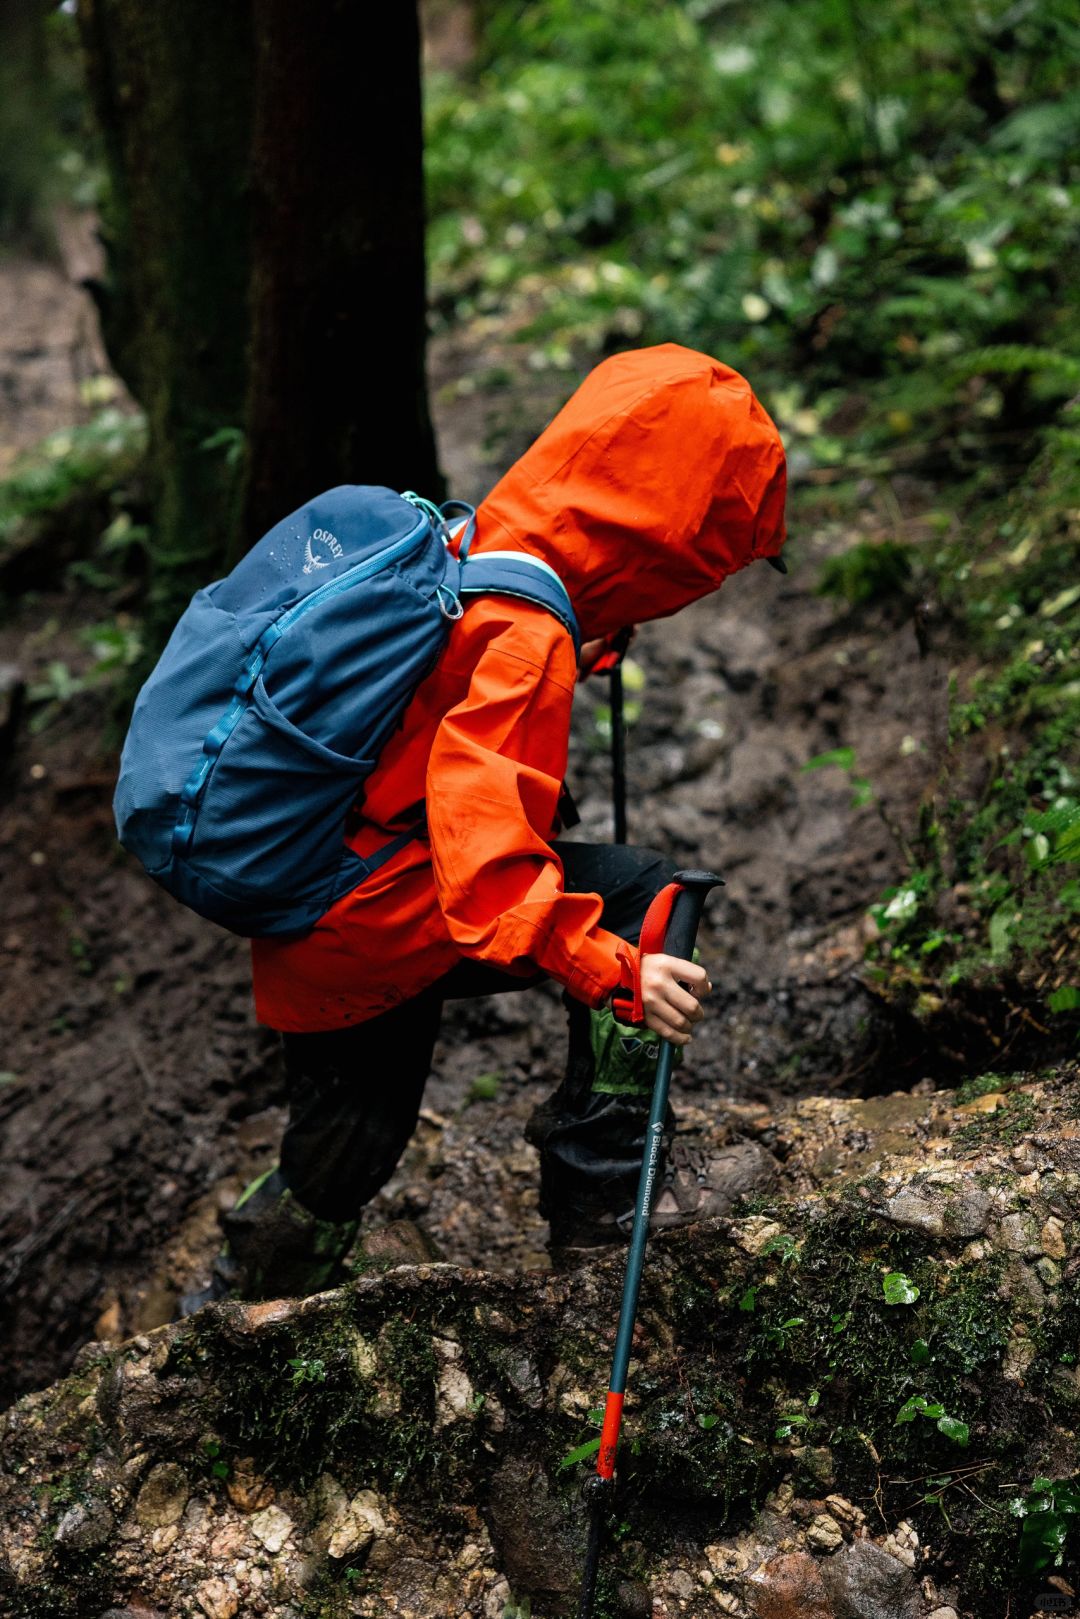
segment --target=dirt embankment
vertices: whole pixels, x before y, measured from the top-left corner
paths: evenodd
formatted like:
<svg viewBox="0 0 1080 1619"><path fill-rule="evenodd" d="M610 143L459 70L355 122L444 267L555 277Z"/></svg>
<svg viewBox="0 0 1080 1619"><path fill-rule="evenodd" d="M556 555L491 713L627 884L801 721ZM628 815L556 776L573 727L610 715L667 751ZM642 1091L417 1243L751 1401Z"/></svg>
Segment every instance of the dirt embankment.
<svg viewBox="0 0 1080 1619"><path fill-rule="evenodd" d="M1068 1570L1055 1571L1047 1502L1020 1480L1077 1473L1076 1266L1071 1262L1080 1210L1080 1073L963 1098L950 1092L740 1106L731 1122L775 1157L775 1180L755 1210L656 1240L650 1251L631 1376L618 1502L603 1560L603 1612L626 1619L1001 1619L1068 1602ZM622 1263L612 1255L569 1276L384 1261L350 1285L308 1300L217 1306L116 1348L88 1346L68 1382L27 1398L6 1417L0 1485L0 1593L18 1619L116 1615L354 1619L500 1619L512 1611L549 1619L574 1611L585 1535L580 1489L615 1326Z"/></svg>

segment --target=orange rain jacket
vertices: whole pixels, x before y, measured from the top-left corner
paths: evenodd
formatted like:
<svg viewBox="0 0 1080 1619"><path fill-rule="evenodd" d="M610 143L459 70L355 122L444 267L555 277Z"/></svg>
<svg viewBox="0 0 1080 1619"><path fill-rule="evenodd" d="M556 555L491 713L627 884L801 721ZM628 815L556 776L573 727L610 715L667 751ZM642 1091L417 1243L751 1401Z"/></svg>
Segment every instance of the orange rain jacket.
<svg viewBox="0 0 1080 1619"><path fill-rule="evenodd" d="M576 666L571 638L551 615L533 604L490 595L469 602L433 672L421 684L367 784L362 823L349 842L365 856L417 820L419 806L426 805L429 838L413 842L329 910L312 932L298 940L261 939L252 945L258 1019L283 1032L328 1031L364 1020L422 991L464 956L525 976L543 971L588 1005L600 1005L616 986L633 987L637 953L599 925L601 898L563 892L560 859L550 846L566 764ZM517 547L543 559L559 573L573 601L584 640L605 637L630 624L666 616L710 592L751 560L777 554L784 541L785 461L778 432L741 375L706 355L669 344L615 355L595 368L551 424L481 504L472 553Z"/></svg>

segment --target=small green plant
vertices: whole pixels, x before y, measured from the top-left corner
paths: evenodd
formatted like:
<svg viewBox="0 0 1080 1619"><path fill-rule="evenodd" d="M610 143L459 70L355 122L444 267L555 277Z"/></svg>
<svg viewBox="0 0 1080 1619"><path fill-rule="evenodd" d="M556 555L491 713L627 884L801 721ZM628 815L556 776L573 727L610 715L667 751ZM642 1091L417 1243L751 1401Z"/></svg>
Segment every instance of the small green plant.
<svg viewBox="0 0 1080 1619"><path fill-rule="evenodd" d="M101 411L87 424L56 431L23 455L0 484L0 550L24 521L52 513L84 490L109 491L134 469L145 448L146 431L144 419L109 406Z"/></svg>
<svg viewBox="0 0 1080 1619"><path fill-rule="evenodd" d="M763 1245L761 1251L762 1257L774 1257L779 1259L782 1266L799 1263L799 1246L797 1240L788 1233L779 1233Z"/></svg>
<svg viewBox="0 0 1080 1619"><path fill-rule="evenodd" d="M910 1305L917 1301L920 1296L920 1289L902 1272L888 1272L883 1279L882 1288L885 1300L890 1305Z"/></svg>
<svg viewBox="0 0 1080 1619"><path fill-rule="evenodd" d="M596 1454L600 1445L600 1438L598 1434L582 1442L559 1460L558 1467L560 1471L570 1467ZM602 1426L604 1414L603 1407L595 1407L586 1412L586 1420L591 1426L598 1428Z"/></svg>
<svg viewBox="0 0 1080 1619"><path fill-rule="evenodd" d="M960 1106L984 1096L1007 1091L1020 1082L1022 1075L1002 1075L993 1071L989 1071L972 1077L958 1086L955 1094L956 1104Z"/></svg>
<svg viewBox="0 0 1080 1619"><path fill-rule="evenodd" d="M472 1081L466 1099L468 1104L492 1101L497 1099L503 1076L497 1072L488 1072L476 1076Z"/></svg>
<svg viewBox="0 0 1080 1619"><path fill-rule="evenodd" d="M223 1458L221 1445L216 1439L206 1439L201 1446L202 1454L206 1461L210 1473L214 1478L225 1479L229 1477L231 1469L227 1461Z"/></svg>
<svg viewBox="0 0 1080 1619"><path fill-rule="evenodd" d="M1063 1565L1067 1542L1080 1525L1080 1482L1077 1478L1055 1481L1042 1476L1033 1480L1026 1495L1013 1497L1009 1504L1010 1514L1023 1520L1019 1550L1019 1572L1026 1578Z"/></svg>
<svg viewBox="0 0 1080 1619"><path fill-rule="evenodd" d="M766 1338L774 1350L782 1352L787 1348L789 1335L796 1329L805 1325L805 1318L797 1316L786 1319L780 1323L769 1326L766 1330Z"/></svg>
<svg viewBox="0 0 1080 1619"><path fill-rule="evenodd" d="M969 1443L969 1426L961 1420L947 1414L942 1404L917 1394L903 1403L894 1419L894 1426L913 1422L919 1416L934 1422L941 1433L958 1445L965 1446Z"/></svg>
<svg viewBox="0 0 1080 1619"><path fill-rule="evenodd" d="M290 1359L287 1363L291 1371L290 1380L295 1388L307 1383L324 1383L327 1376L325 1361L321 1358L308 1358L298 1357Z"/></svg>
<svg viewBox="0 0 1080 1619"><path fill-rule="evenodd" d="M53 660L48 663L43 677L30 686L26 696L35 709L29 724L30 734L40 734L72 700L91 690L111 690L137 665L143 649L140 627L126 615L118 615L114 620L86 628L80 635L81 644L91 653L92 660L82 673L75 673L65 661Z"/></svg>

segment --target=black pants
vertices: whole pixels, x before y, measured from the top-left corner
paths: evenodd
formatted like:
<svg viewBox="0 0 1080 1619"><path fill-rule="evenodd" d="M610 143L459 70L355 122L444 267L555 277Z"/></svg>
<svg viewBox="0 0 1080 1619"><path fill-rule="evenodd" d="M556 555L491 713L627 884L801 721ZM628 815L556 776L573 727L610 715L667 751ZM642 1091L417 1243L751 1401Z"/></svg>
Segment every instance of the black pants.
<svg viewBox="0 0 1080 1619"><path fill-rule="evenodd" d="M521 989L528 981L464 959L439 981L409 1001L363 1023L339 1031L283 1035L289 1103L289 1120L281 1150L281 1173L296 1198L322 1220L352 1221L392 1174L416 1126L444 1001ZM569 1052L566 1076L552 1097L535 1112L526 1134L541 1154L541 1212L555 1224L623 1210L632 1203L643 1147L649 1098L594 1093L588 1008L566 996L569 1019ZM598 893L604 901L603 926L631 942L636 942L649 902L674 874L675 866L654 851L629 846L559 844L567 891Z"/></svg>

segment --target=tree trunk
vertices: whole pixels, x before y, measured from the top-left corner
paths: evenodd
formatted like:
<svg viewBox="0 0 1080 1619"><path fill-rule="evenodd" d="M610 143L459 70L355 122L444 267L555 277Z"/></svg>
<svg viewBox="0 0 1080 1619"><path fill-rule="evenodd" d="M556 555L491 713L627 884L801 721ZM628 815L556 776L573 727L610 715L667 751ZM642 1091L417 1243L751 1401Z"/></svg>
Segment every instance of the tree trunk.
<svg viewBox="0 0 1080 1619"><path fill-rule="evenodd" d="M277 0L188 0L184 6L149 6L142 0L80 0L79 16L90 85L104 140L111 189L102 225L109 253L109 280L98 292L109 355L148 415L153 508L151 643L170 625L185 598L295 505L333 483L369 481L441 493L425 387L425 309L419 37L415 3L371 14L350 0L317 0L302 8Z"/></svg>
<svg viewBox="0 0 1080 1619"><path fill-rule="evenodd" d="M419 29L415 2L370 9L349 0L314 0L302 8L287 0L254 0L257 62L254 137L252 325L248 408L249 472L242 540L245 546L290 509L326 486L342 482L373 482L438 496L442 491L425 387L426 318Z"/></svg>
<svg viewBox="0 0 1080 1619"><path fill-rule="evenodd" d="M0 233L9 243L18 241L31 248L44 246L48 234L43 227L40 206L46 186L53 134L51 117L43 115L43 101L51 112L52 88L45 31L47 12L45 0L0 0Z"/></svg>
<svg viewBox="0 0 1080 1619"><path fill-rule="evenodd" d="M153 508L151 631L163 628L192 589L205 582L228 552L236 524L239 448L246 388L247 295L250 271L249 166L251 115L251 21L249 0L186 0L183 5L147 5L144 0L80 0L78 12L90 86L105 146L111 188L102 224L109 255L108 280L99 293L105 339L113 362L147 413Z"/></svg>

